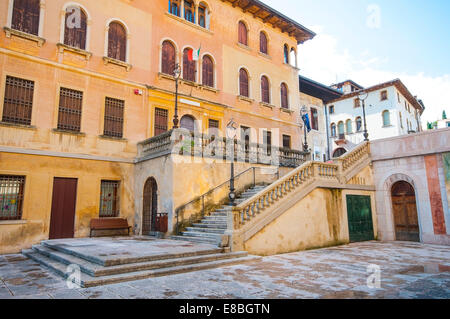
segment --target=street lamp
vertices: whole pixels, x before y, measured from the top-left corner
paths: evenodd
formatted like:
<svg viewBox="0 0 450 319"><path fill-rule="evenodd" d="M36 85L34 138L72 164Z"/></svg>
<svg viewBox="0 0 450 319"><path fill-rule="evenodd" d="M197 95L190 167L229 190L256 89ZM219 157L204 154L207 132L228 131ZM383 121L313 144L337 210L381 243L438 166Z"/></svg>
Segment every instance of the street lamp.
<svg viewBox="0 0 450 319"><path fill-rule="evenodd" d="M177 130L179 122L178 117L178 91L179 81L181 74L181 68L179 64L178 63L175 65L174 74L176 87L175 96L175 112L173 120L173 128Z"/></svg>
<svg viewBox="0 0 450 319"><path fill-rule="evenodd" d="M234 184L234 140L236 136L237 132L237 126L236 128L237 123L232 119L231 119L226 128L226 133L228 140L232 140L233 145L233 149L231 163L231 170L230 187L229 197L231 206L235 206L235 202L236 196Z"/></svg>
<svg viewBox="0 0 450 319"><path fill-rule="evenodd" d="M367 129L366 115L365 108L365 101L368 97L368 93L364 91L362 91L358 94L358 98L362 103L363 112L364 130L364 141L369 141L368 137L369 135Z"/></svg>
<svg viewBox="0 0 450 319"><path fill-rule="evenodd" d="M303 150L304 152L308 152L309 151L309 147L307 141L307 127L306 123L304 119L304 117L308 112L306 106L303 106L300 111L303 120L304 134L304 139Z"/></svg>

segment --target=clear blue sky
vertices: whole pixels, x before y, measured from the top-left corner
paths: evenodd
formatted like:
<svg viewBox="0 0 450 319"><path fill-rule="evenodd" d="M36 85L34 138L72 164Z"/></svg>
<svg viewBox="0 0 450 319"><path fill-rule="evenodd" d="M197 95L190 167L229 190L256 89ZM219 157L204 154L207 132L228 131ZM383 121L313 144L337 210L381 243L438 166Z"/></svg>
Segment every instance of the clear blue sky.
<svg viewBox="0 0 450 319"><path fill-rule="evenodd" d="M393 72L401 72L414 73L423 72L428 76L440 76L444 74L450 74L450 0L432 0L428 1L420 0L380 0L376 1L354 0L343 0L339 1L331 0L262 0L267 4L307 27L312 27L318 25L325 27L323 31L338 39L338 49L347 50L354 56L359 56L364 52L368 51L373 55L387 59L383 67ZM367 9L370 4L378 5L381 10L381 27L377 29L368 28L366 22L369 15Z"/></svg>

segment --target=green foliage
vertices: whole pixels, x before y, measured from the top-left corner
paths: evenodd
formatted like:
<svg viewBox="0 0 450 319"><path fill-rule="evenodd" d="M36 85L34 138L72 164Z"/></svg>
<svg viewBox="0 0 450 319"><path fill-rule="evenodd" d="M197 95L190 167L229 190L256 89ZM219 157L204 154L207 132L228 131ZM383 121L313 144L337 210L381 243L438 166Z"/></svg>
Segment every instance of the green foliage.
<svg viewBox="0 0 450 319"><path fill-rule="evenodd" d="M447 118L445 110L444 110L442 114L442 118L443 120L447 120Z"/></svg>

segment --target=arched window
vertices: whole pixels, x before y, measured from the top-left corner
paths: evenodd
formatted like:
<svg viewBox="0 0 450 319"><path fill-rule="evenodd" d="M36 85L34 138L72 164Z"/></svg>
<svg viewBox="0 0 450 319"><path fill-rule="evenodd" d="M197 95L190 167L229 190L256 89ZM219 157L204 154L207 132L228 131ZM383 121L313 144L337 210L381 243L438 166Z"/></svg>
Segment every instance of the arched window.
<svg viewBox="0 0 450 319"><path fill-rule="evenodd" d="M176 60L175 53L175 48L173 44L169 41L164 41L162 47L162 62L161 60L162 65L161 72L169 75L173 75L174 73Z"/></svg>
<svg viewBox="0 0 450 319"><path fill-rule="evenodd" d="M333 123L331 125L331 135L332 137L336 137L336 132L337 134L336 129L336 125L337 124Z"/></svg>
<svg viewBox="0 0 450 319"><path fill-rule="evenodd" d="M192 132L194 132L196 129L195 122L195 118L190 115L185 115L181 118L180 123L180 127L183 128L184 128Z"/></svg>
<svg viewBox="0 0 450 319"><path fill-rule="evenodd" d="M202 84L209 87L214 87L214 64L212 58L209 56L205 55L203 58L202 67Z"/></svg>
<svg viewBox="0 0 450 319"><path fill-rule="evenodd" d="M289 49L287 45L285 43L284 48L284 63L289 64Z"/></svg>
<svg viewBox="0 0 450 319"><path fill-rule="evenodd" d="M268 54L268 41L267 36L264 32L260 32L260 52L266 54Z"/></svg>
<svg viewBox="0 0 450 319"><path fill-rule="evenodd" d="M208 29L210 28L210 13L208 8L205 3L200 3L199 7L198 8L198 24L202 27Z"/></svg>
<svg viewBox="0 0 450 319"><path fill-rule="evenodd" d="M108 57L125 62L126 62L126 56L127 34L125 29L123 25L117 22L112 22L109 24L108 39Z"/></svg>
<svg viewBox="0 0 450 319"><path fill-rule="evenodd" d="M345 126L343 122L342 121L338 123L338 132L339 136L344 135L345 135Z"/></svg>
<svg viewBox="0 0 450 319"><path fill-rule="evenodd" d="M196 61L188 59L190 54L189 53L193 50L189 48L185 48L183 52L183 79L194 82L196 81Z"/></svg>
<svg viewBox="0 0 450 319"><path fill-rule="evenodd" d="M288 89L288 88L286 84L284 83L281 84L281 90L280 88L281 94L281 107L287 109L289 108Z"/></svg>
<svg viewBox="0 0 450 319"><path fill-rule="evenodd" d="M289 61L290 59L290 64L295 67L296 67L297 55L297 54L294 48L292 48L290 52L290 56Z"/></svg>
<svg viewBox="0 0 450 319"><path fill-rule="evenodd" d="M180 16L181 7L180 2L180 0L170 0L168 1L169 7L169 13L174 14L172 15Z"/></svg>
<svg viewBox="0 0 450 319"><path fill-rule="evenodd" d="M35 35L37 36L39 32L40 5L40 0L14 0L12 16L11 28L16 30Z"/></svg>
<svg viewBox="0 0 450 319"><path fill-rule="evenodd" d="M184 19L190 22L195 23L195 18L194 20L195 15L194 6L193 2L189 0L184 0Z"/></svg>
<svg viewBox="0 0 450 319"><path fill-rule="evenodd" d="M389 126L391 125L390 116L390 112L387 110L386 110L382 113L383 121L383 126Z"/></svg>
<svg viewBox="0 0 450 319"><path fill-rule="evenodd" d="M247 46L248 44L248 32L247 27L244 22L240 21L239 24L239 30L238 39L239 43L240 43Z"/></svg>
<svg viewBox="0 0 450 319"><path fill-rule="evenodd" d="M270 104L270 94L269 81L267 77L266 76L262 76L261 81L261 94L262 102L269 104Z"/></svg>
<svg viewBox="0 0 450 319"><path fill-rule="evenodd" d="M65 20L64 43L66 45L84 50L86 49L87 29L87 17L85 12L79 7L73 6L69 6L66 10Z"/></svg>
<svg viewBox="0 0 450 319"><path fill-rule="evenodd" d="M356 120L356 130L357 132L361 132L362 128L362 121L361 117L357 117Z"/></svg>
<svg viewBox="0 0 450 319"><path fill-rule="evenodd" d="M239 93L240 95L245 97L249 97L249 76L246 70L244 69L240 69L239 80Z"/></svg>
<svg viewBox="0 0 450 319"><path fill-rule="evenodd" d="M347 134L351 134L353 133L352 126L352 122L350 119L346 121L346 128Z"/></svg>

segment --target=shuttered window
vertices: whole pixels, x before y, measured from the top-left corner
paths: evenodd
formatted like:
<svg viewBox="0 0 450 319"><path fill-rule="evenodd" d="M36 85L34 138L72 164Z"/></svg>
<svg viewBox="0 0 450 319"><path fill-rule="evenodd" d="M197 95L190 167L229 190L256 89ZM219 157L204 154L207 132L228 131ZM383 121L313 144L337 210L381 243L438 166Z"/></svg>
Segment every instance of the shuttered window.
<svg viewBox="0 0 450 319"><path fill-rule="evenodd" d="M281 107L287 109L289 108L288 92L288 88L286 84L284 83L282 83L281 86Z"/></svg>
<svg viewBox="0 0 450 319"><path fill-rule="evenodd" d="M127 36L125 28L121 24L116 22L112 22L109 26L108 37L108 57L125 62L126 62L126 56Z"/></svg>
<svg viewBox="0 0 450 319"><path fill-rule="evenodd" d="M23 202L24 198L25 176L20 176L0 175L0 220L20 220L22 217Z"/></svg>
<svg viewBox="0 0 450 319"><path fill-rule="evenodd" d="M39 29L40 7L40 0L14 0L12 19L11 27L16 30L35 35L37 36Z"/></svg>
<svg viewBox="0 0 450 319"><path fill-rule="evenodd" d="M124 101L112 98L106 97L105 104L104 129L104 136L114 137L121 138L123 137L124 110Z"/></svg>
<svg viewBox="0 0 450 319"><path fill-rule="evenodd" d="M269 81L267 77L265 76L264 75L261 79L261 86L262 98L262 102L269 104L270 104L270 98L269 85Z"/></svg>
<svg viewBox="0 0 450 319"><path fill-rule="evenodd" d="M192 60L193 61L189 61L189 52L193 49L185 48L183 52L183 79L190 81L195 82L196 74L196 61Z"/></svg>
<svg viewBox="0 0 450 319"><path fill-rule="evenodd" d="M104 218L119 217L120 213L120 181L110 181L102 180L101 183L100 208L99 217Z"/></svg>
<svg viewBox="0 0 450 319"><path fill-rule="evenodd" d="M313 108L311 108L311 128L314 130L319 130L319 117L317 109Z"/></svg>
<svg viewBox="0 0 450 319"><path fill-rule="evenodd" d="M239 22L238 33L238 39L239 43L240 43L247 46L248 44L248 31L246 25L241 21Z"/></svg>
<svg viewBox="0 0 450 319"><path fill-rule="evenodd" d="M34 87L34 83L35 82L18 78L7 76L6 79L4 102L2 121L9 123L25 125L30 125L31 121Z"/></svg>
<svg viewBox="0 0 450 319"><path fill-rule="evenodd" d="M212 58L208 56L204 56L203 58L202 69L202 84L209 87L214 87L214 66Z"/></svg>
<svg viewBox="0 0 450 319"><path fill-rule="evenodd" d="M263 32L261 32L260 35L260 52L266 54L268 54L268 42L266 34Z"/></svg>
<svg viewBox="0 0 450 319"><path fill-rule="evenodd" d="M172 43L168 41L164 41L162 47L162 73L164 73L170 75L174 75L175 65L175 48Z"/></svg>
<svg viewBox="0 0 450 319"><path fill-rule="evenodd" d="M65 19L65 23L64 44L72 47L77 48L84 50L86 49L87 23L87 19L86 15L83 10L78 7L72 7L67 7Z"/></svg>
<svg viewBox="0 0 450 319"><path fill-rule="evenodd" d="M239 77L240 91L240 95L245 97L249 97L249 77L247 72L245 69L241 69L240 72Z"/></svg>
<svg viewBox="0 0 450 319"><path fill-rule="evenodd" d="M157 136L164 133L168 131L168 111L164 109L156 108L155 111L155 119L154 126L155 136Z"/></svg>
<svg viewBox="0 0 450 319"><path fill-rule="evenodd" d="M58 115L58 129L63 130L78 132L80 132L81 126L82 101L83 97L83 92L78 91L65 88L61 88L60 91L59 114Z"/></svg>

